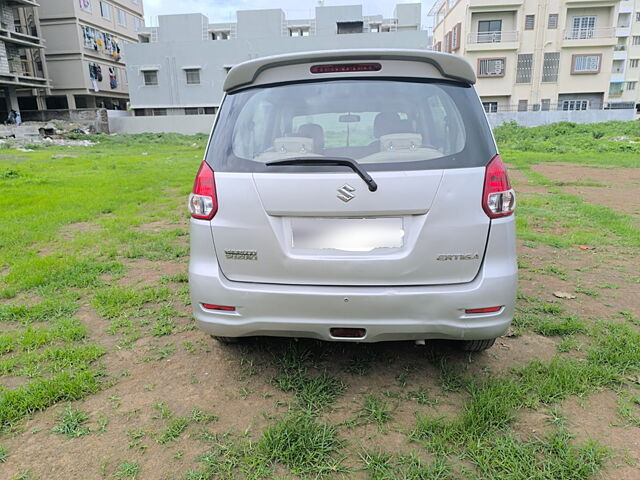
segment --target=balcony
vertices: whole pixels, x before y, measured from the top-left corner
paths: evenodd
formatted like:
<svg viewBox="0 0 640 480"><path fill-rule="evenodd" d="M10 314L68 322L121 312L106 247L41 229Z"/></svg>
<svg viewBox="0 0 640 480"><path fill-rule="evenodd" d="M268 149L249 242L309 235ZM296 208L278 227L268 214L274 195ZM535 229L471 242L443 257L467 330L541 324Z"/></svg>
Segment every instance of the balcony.
<svg viewBox="0 0 640 480"><path fill-rule="evenodd" d="M5 85L12 85L37 88L48 87L50 86L49 80L43 77L42 72L35 67L34 63L20 58L10 58L8 61L10 73L0 73L0 84Z"/></svg>
<svg viewBox="0 0 640 480"><path fill-rule="evenodd" d="M34 7L38 7L40 6L37 1L33 0L9 0L7 3L11 6L23 7L28 6Z"/></svg>
<svg viewBox="0 0 640 480"><path fill-rule="evenodd" d="M469 0L469 8L475 8L498 7L502 11L512 10L516 10L522 5L524 0Z"/></svg>
<svg viewBox="0 0 640 480"><path fill-rule="evenodd" d="M611 82L609 88L609 96L620 96L623 94L624 88L624 82Z"/></svg>
<svg viewBox="0 0 640 480"><path fill-rule="evenodd" d="M622 83L625 81L625 77L624 70L620 71L614 71L611 73L610 80L611 83Z"/></svg>
<svg viewBox="0 0 640 480"><path fill-rule="evenodd" d="M0 40L6 42L20 45L24 47L39 48L44 48L44 43L42 39L38 37L27 34L14 31L3 28L0 28Z"/></svg>
<svg viewBox="0 0 640 480"><path fill-rule="evenodd" d="M466 49L469 51L494 50L511 50L519 48L518 33L517 31L496 31L494 32L469 32L467 39L467 45Z"/></svg>
<svg viewBox="0 0 640 480"><path fill-rule="evenodd" d="M617 45L615 46L614 47L613 58L611 58L615 61L616 60L626 60L628 56L626 50L626 46L622 45ZM619 47L624 47L622 48L617 48Z"/></svg>
<svg viewBox="0 0 640 480"><path fill-rule="evenodd" d="M615 36L618 37L627 37L629 36L631 32L630 25L624 25L622 26L617 26L615 32Z"/></svg>
<svg viewBox="0 0 640 480"><path fill-rule="evenodd" d="M564 33L563 47L580 47L603 46L614 46L617 44L617 40L614 27L606 27L602 28L567 29Z"/></svg>
<svg viewBox="0 0 640 480"><path fill-rule="evenodd" d="M633 13L634 9L634 4L632 1L628 0L624 0L620 2L618 13L621 14Z"/></svg>

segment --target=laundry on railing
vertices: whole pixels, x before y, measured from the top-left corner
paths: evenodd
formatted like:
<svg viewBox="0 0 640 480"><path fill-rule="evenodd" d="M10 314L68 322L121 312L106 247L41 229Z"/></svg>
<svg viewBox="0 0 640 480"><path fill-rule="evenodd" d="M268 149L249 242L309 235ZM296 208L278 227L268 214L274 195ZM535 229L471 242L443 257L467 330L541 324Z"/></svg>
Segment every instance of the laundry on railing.
<svg viewBox="0 0 640 480"><path fill-rule="evenodd" d="M83 25L82 27L84 46L98 52L107 54L113 57L118 62L121 58L121 50L117 38L113 35L103 32L92 27L85 26Z"/></svg>
<svg viewBox="0 0 640 480"><path fill-rule="evenodd" d="M109 75L110 85L111 89L115 89L118 88L117 68L110 67L109 70Z"/></svg>

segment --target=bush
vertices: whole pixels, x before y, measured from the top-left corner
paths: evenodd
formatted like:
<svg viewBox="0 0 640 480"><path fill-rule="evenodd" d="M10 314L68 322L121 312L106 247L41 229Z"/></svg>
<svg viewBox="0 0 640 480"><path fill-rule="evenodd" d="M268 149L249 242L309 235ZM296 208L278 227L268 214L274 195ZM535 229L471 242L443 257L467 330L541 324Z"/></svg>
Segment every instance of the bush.
<svg viewBox="0 0 640 480"><path fill-rule="evenodd" d="M605 153L622 152L640 152L640 120L625 122L615 121L593 124L576 124L572 122L560 122L553 124L529 128L519 125L514 121L505 123L494 130L494 134L497 142L502 149L510 150L536 152L563 153L573 154L591 152Z"/></svg>

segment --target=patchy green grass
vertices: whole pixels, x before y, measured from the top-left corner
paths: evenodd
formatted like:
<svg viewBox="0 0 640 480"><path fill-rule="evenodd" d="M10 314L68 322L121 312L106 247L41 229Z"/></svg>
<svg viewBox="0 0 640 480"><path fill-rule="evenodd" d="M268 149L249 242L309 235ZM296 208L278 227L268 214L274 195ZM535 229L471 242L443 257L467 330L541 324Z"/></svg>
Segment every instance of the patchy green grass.
<svg viewBox="0 0 640 480"><path fill-rule="evenodd" d="M573 306L583 301L605 302L628 287L625 279L581 282L583 270L561 262L537 262L535 254L519 263L524 272L567 286L562 290L579 294L573 303L520 295L514 322L516 333L551 337L546 342L557 348L554 358L543 360L530 356L516 365L501 364L506 348L499 343L485 354L473 355L427 347L332 344L308 341L259 342L220 349L203 335L197 338L183 312L189 303L187 274L158 274L158 281L139 284L128 279L138 260L187 262L185 203L206 139L169 135L101 137L97 147L61 149L78 157L52 160L52 148L40 148L32 153L4 151L0 164L0 376L7 381L0 388L0 462L9 464L22 456L17 443L40 430L69 436L68 445L82 445L88 435L115 434L130 456L113 456L108 445L96 452L94 478L136 479L161 475L188 480L294 478L366 478L378 480L521 480L593 480L613 453L605 448L607 441L581 443L572 438L570 425L559 414L565 399L611 388L618 394L617 417L626 428L637 428L640 411L636 382L640 371L638 315L627 307L617 307L614 319L578 315ZM586 244L607 248L609 252L636 252L640 238L634 218L563 192L565 185L605 187L605 179L581 179L564 183L547 178L530 167L534 164L553 161L609 168L640 168L638 145L615 137L639 140L638 122L584 126L564 124L527 130L510 124L497 130L503 158L544 191L519 196L518 233L528 247L547 245L559 250ZM215 375L223 399L210 414L205 400L186 391L206 382ZM536 435L526 435L513 426L529 411L544 412L550 423ZM138 367L186 372L172 379L177 397L167 396L163 376L138 382ZM108 413L87 417L81 399L113 384L116 388L103 395ZM71 400L74 406L60 409L60 416L43 415L47 426L22 431L25 417ZM246 417L229 422L227 405L239 406ZM20 478L39 478L40 466L28 466ZM161 473L152 471L160 455L165 455ZM130 406L132 392L143 400L135 409ZM113 358L129 362L110 372ZM121 385L141 386L139 391L125 391ZM221 426L240 424L238 430Z"/></svg>
<svg viewBox="0 0 640 480"><path fill-rule="evenodd" d="M377 424L380 430L384 432L385 425L391 418L391 411L386 401L374 395L369 394L365 396L363 405L360 416L363 419L368 422Z"/></svg>
<svg viewBox="0 0 640 480"><path fill-rule="evenodd" d="M454 478L451 474L451 467L441 458L437 458L430 464L426 464L415 455L394 455L387 453L365 451L361 456L361 460L367 473L372 480L394 480L398 479L409 480L449 480Z"/></svg>
<svg viewBox="0 0 640 480"><path fill-rule="evenodd" d="M81 410L72 408L71 406L67 406L58 416L58 423L52 430L53 433L61 434L71 438L77 438L90 433L90 428L86 424L89 419L89 415Z"/></svg>
<svg viewBox="0 0 640 480"><path fill-rule="evenodd" d="M325 407L333 403L346 387L337 377L329 375L325 372L314 375L309 374L308 363L313 355L311 350L298 347L295 343L291 343L290 348L285 351L283 355L275 359L278 374L274 377L273 382L276 387L285 392L292 392L298 400L298 408L307 414L314 415L318 413Z"/></svg>

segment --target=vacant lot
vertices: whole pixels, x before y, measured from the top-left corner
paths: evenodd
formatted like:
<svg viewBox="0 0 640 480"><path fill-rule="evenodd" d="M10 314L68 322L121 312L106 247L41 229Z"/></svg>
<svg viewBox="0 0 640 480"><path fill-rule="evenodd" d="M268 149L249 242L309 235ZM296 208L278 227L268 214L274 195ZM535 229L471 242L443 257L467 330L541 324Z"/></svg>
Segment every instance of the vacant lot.
<svg viewBox="0 0 640 480"><path fill-rule="evenodd" d="M588 125L563 124L531 130L508 125L496 132L519 196L518 224L521 277L517 313L512 330L485 354L462 354L443 342L362 345L266 340L226 347L194 329L187 291L188 235L185 202L206 141L201 137L158 136L106 137L95 147L35 149L34 153L0 149L0 479L234 479L315 477L373 479L639 479L640 475L640 145L639 123Z"/></svg>

